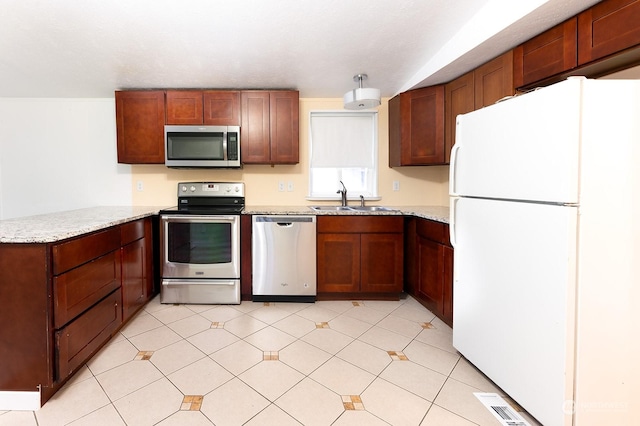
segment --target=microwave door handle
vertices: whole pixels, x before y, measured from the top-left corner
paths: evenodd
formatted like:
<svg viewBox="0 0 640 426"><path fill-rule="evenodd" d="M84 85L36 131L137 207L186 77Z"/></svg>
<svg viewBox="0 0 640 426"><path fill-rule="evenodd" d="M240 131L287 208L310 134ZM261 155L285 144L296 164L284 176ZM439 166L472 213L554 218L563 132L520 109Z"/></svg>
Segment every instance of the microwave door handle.
<svg viewBox="0 0 640 426"><path fill-rule="evenodd" d="M223 159L224 161L228 161L227 147L227 143L228 131L226 130L224 131L223 132Z"/></svg>

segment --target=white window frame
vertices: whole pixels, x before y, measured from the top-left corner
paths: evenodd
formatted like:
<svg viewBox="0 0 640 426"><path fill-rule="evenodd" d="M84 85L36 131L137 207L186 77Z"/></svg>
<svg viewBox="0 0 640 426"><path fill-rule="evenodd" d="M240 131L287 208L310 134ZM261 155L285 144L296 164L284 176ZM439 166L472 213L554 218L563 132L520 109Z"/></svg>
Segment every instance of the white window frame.
<svg viewBox="0 0 640 426"><path fill-rule="evenodd" d="M323 110L319 111L310 111L309 118L309 191L307 200L333 200L340 199L340 195L336 193L341 188L340 179L345 183L349 200L359 200L362 194L366 200L381 200L378 191L378 111L350 111L338 110L332 111ZM349 141L336 141L337 146L332 148L332 152L336 152L336 167L327 167L327 174L320 172L324 167L317 167L314 173L314 163L326 163L332 161L326 158L326 154L319 159L314 157L313 117L324 118L346 119L350 117L369 118L371 122L366 124L367 130L371 130L371 151L364 157L356 157L357 154L349 153L349 149L343 149ZM314 174L318 180L318 175L325 175L322 179L323 188L316 184L314 192ZM360 119L356 126L362 126L365 122ZM368 143L363 139L360 143ZM342 168L339 163L343 164Z"/></svg>

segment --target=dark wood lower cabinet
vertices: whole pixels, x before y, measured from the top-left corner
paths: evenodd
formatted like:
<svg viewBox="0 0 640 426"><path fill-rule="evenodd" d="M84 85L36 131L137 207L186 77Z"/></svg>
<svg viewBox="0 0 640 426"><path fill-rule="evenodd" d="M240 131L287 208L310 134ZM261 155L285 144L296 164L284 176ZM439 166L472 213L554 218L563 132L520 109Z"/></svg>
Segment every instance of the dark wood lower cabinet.
<svg viewBox="0 0 640 426"><path fill-rule="evenodd" d="M403 216L318 216L317 221L317 257L318 299L378 298L385 299L398 299L403 290Z"/></svg>
<svg viewBox="0 0 640 426"><path fill-rule="evenodd" d="M122 317L124 321L132 317L149 299L153 294L153 258L152 235L152 218L147 218L121 225L121 268L122 274L121 278L122 286Z"/></svg>
<svg viewBox="0 0 640 426"><path fill-rule="evenodd" d="M0 300L4 301L0 326L0 391L18 391L35 392L41 389L41 404L45 403L90 357L98 351L123 324L123 314L128 319L153 296L152 246L153 236L150 217L66 240L52 243L16 244L0 244Z"/></svg>
<svg viewBox="0 0 640 426"><path fill-rule="evenodd" d="M240 233L241 237L240 245L241 255L241 277L240 281L241 289L241 300L252 300L252 215L241 215L240 221L241 231Z"/></svg>
<svg viewBox="0 0 640 426"><path fill-rule="evenodd" d="M76 319L55 333L56 339L57 374L55 379L58 381L67 377L76 370L111 337L114 332L122 323L122 310L120 306L121 290L118 289L103 299Z"/></svg>
<svg viewBox="0 0 640 426"><path fill-rule="evenodd" d="M414 217L408 217L405 224L405 250L407 254L405 258L405 290L419 301L433 313L450 326L453 322L453 250L449 241L449 228L447 224Z"/></svg>
<svg viewBox="0 0 640 426"><path fill-rule="evenodd" d="M360 251L360 234L349 234L319 233L317 236L317 255L318 293L355 293L360 291L360 263L361 258Z"/></svg>

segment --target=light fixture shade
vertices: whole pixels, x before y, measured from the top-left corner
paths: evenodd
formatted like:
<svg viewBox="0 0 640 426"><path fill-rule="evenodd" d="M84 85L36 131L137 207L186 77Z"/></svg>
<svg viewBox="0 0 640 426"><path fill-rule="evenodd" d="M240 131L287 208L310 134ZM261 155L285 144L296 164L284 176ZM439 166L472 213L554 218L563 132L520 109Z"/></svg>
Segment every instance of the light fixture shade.
<svg viewBox="0 0 640 426"><path fill-rule="evenodd" d="M343 100L345 109L356 110L375 108L381 104L380 91L379 89L371 88L357 88L345 93Z"/></svg>

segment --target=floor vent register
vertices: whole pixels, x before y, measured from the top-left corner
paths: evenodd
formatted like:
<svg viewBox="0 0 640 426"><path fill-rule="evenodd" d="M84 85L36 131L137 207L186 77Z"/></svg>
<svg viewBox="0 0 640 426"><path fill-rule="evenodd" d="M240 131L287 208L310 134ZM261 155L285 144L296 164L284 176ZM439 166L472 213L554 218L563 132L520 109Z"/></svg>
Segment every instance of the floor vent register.
<svg viewBox="0 0 640 426"><path fill-rule="evenodd" d="M519 414L501 397L495 393L473 393L479 400L500 422L503 426L532 426Z"/></svg>

